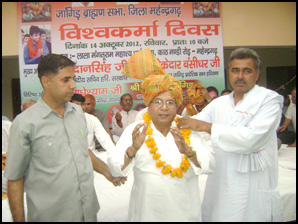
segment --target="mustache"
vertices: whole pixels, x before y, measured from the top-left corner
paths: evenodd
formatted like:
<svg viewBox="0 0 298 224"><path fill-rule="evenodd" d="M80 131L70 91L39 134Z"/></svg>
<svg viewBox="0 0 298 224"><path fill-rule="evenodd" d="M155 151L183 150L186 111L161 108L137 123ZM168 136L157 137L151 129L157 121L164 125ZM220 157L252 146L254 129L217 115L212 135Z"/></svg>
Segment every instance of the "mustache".
<svg viewBox="0 0 298 224"><path fill-rule="evenodd" d="M247 83L242 79L238 79L240 80L236 80L235 83L236 84L239 82L243 82L245 84Z"/></svg>

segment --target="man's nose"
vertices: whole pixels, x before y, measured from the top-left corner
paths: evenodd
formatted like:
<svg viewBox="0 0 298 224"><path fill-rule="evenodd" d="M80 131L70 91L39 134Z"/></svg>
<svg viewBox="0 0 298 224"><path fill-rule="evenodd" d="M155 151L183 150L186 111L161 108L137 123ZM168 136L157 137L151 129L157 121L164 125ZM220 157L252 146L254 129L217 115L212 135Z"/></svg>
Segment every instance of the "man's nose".
<svg viewBox="0 0 298 224"><path fill-rule="evenodd" d="M239 71L238 76L237 74L238 79L243 79L244 75L244 71Z"/></svg>
<svg viewBox="0 0 298 224"><path fill-rule="evenodd" d="M70 87L70 88L75 89L76 87L75 81L73 80L71 80Z"/></svg>

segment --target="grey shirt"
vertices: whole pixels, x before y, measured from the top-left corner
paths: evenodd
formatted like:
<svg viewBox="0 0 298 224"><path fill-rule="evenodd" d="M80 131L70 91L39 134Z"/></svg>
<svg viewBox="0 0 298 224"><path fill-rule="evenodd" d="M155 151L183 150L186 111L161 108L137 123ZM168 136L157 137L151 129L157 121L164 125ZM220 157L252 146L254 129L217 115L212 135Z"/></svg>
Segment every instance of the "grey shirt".
<svg viewBox="0 0 298 224"><path fill-rule="evenodd" d="M83 112L79 106L69 102L65 104L64 118L54 112L40 97L38 102L16 117L11 127L8 153L5 171L5 177L9 180L16 180L24 176L24 187L26 192L28 213L27 216L27 221L65 222L82 221L93 221L99 209L96 193L94 188L92 163L88 154L87 133L87 127Z"/></svg>
<svg viewBox="0 0 298 224"><path fill-rule="evenodd" d="M94 109L94 116L96 116L100 121L105 129L111 128L111 125L109 121L105 112L103 111L98 109Z"/></svg>

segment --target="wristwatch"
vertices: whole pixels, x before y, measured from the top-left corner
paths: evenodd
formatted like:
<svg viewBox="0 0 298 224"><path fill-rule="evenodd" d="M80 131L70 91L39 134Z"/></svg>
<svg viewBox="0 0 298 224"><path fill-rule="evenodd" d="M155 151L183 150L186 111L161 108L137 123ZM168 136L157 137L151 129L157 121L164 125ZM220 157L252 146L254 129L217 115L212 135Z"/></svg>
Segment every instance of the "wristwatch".
<svg viewBox="0 0 298 224"><path fill-rule="evenodd" d="M125 152L126 156L130 159L132 159L136 156L134 155L135 156L130 156L128 152L128 151L130 148L131 147L127 148L127 150Z"/></svg>
<svg viewBox="0 0 298 224"><path fill-rule="evenodd" d="M196 152L194 148L192 147L191 146L192 154L191 156L186 156L190 159L191 159L195 156Z"/></svg>

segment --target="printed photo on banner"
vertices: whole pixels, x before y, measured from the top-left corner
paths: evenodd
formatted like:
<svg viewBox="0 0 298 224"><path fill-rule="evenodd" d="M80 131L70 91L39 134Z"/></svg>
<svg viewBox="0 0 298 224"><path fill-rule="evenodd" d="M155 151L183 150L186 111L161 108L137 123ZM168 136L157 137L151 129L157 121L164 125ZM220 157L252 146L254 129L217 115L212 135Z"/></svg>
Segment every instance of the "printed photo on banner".
<svg viewBox="0 0 298 224"><path fill-rule="evenodd" d="M31 64L38 64L40 61L42 56L52 53L51 34L50 25L43 25L35 26L37 25L33 25L29 26L23 26L21 27L22 33L22 39L24 34L24 38L22 42L23 46L23 50L24 62L26 65Z"/></svg>
<svg viewBox="0 0 298 224"><path fill-rule="evenodd" d="M22 22L37 22L48 21L52 21L51 7L51 3L49 2L23 2L21 3L22 15Z"/></svg>
<svg viewBox="0 0 298 224"><path fill-rule="evenodd" d="M220 17L219 4L219 2L194 2L193 5L193 17L196 18L202 18L207 17L209 18Z"/></svg>
<svg viewBox="0 0 298 224"><path fill-rule="evenodd" d="M134 108L134 110L139 111L140 111L145 108L146 108L146 105L144 103L141 103L137 104Z"/></svg>
<svg viewBox="0 0 298 224"><path fill-rule="evenodd" d="M108 109L107 116L110 123L112 123L112 118L115 114L116 116L116 113L122 111L122 107L118 105L114 105L112 106Z"/></svg>

